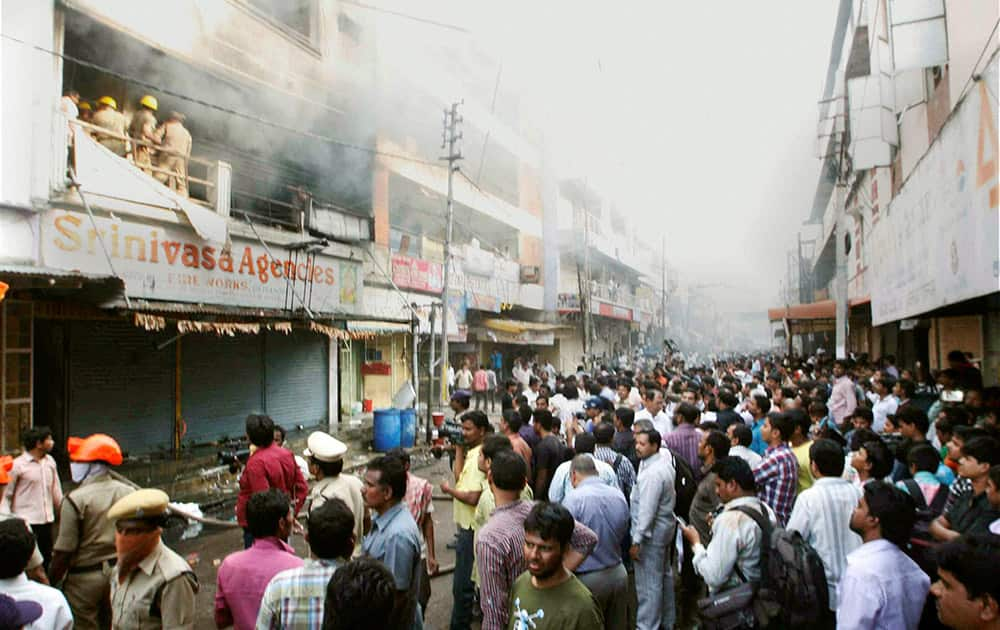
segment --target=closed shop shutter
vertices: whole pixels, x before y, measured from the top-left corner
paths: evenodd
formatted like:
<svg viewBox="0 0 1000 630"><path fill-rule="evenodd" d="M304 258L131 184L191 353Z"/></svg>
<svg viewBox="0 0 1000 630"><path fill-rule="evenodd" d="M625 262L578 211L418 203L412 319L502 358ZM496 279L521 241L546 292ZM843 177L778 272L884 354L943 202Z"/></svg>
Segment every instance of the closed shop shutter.
<svg viewBox="0 0 1000 630"><path fill-rule="evenodd" d="M69 347L69 386L68 407L69 429L71 435L84 436L97 432L108 433L118 440L125 451L131 454L143 453L171 447L174 409L173 402L175 348L170 345L161 350L156 349L153 335L126 322L114 321L75 321L70 324Z"/></svg>
<svg viewBox="0 0 1000 630"><path fill-rule="evenodd" d="M298 424L310 427L328 422L328 362L328 341L326 337L309 331L296 330L287 335L271 331L267 333L265 343L265 367L266 411L276 422L288 429Z"/></svg>
<svg viewBox="0 0 1000 630"><path fill-rule="evenodd" d="M184 443L200 443L216 441L223 437L240 438L245 432L245 422L247 414L264 412L262 389L263 378L262 341L261 335L242 335L234 337L219 336L212 334L189 334L182 337L182 415L187 425L187 432L183 439Z"/></svg>

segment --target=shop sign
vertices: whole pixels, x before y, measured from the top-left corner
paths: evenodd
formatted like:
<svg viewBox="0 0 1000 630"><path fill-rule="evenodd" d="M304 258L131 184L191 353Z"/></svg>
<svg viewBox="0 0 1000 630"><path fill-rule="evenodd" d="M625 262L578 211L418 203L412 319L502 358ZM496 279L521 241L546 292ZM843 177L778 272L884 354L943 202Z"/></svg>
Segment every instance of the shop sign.
<svg viewBox="0 0 1000 630"><path fill-rule="evenodd" d="M185 227L96 217L97 232L86 214L64 209L54 209L43 213L41 224L41 257L43 266L90 273L111 274L98 234L102 237L115 271L124 281L127 296L143 299L282 309L291 304L289 278L294 279L298 305L308 282L312 283L310 308L315 312L359 312L361 308L362 270L360 263L317 254L310 263L302 252L296 261L294 253L278 245L269 245L268 250L258 241L233 237L229 252L208 244Z"/></svg>
<svg viewBox="0 0 1000 630"><path fill-rule="evenodd" d="M554 332L548 331L540 331L526 330L519 333L514 333L499 331L490 331L496 343L519 345L554 345L555 341L555 336Z"/></svg>
<svg viewBox="0 0 1000 630"><path fill-rule="evenodd" d="M997 94L997 63L994 59L930 147L872 231L870 290L872 297L872 319L875 326L925 313L940 307L995 292L1000 288L1000 226L998 222L998 182L997 161L1000 157L997 132L997 103L989 93Z"/></svg>
<svg viewBox="0 0 1000 630"><path fill-rule="evenodd" d="M495 297L473 292L467 292L466 297L467 307L476 310L500 313L500 303Z"/></svg>
<svg viewBox="0 0 1000 630"><path fill-rule="evenodd" d="M559 293L557 300L557 310L561 313L578 312L581 310L580 305L579 295L575 293Z"/></svg>
<svg viewBox="0 0 1000 630"><path fill-rule="evenodd" d="M605 317L627 321L632 321L633 317L632 309L595 300L591 312Z"/></svg>
<svg viewBox="0 0 1000 630"><path fill-rule="evenodd" d="M391 261L393 282L400 288L407 288L415 290L436 293L441 293L443 289L443 269L441 264L411 257L400 254L394 254Z"/></svg>

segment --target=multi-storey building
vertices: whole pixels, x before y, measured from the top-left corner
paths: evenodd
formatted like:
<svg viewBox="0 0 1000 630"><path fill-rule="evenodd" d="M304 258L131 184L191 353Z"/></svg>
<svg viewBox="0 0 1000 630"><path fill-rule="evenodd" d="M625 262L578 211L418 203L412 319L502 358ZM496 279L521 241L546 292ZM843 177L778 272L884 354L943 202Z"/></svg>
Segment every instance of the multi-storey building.
<svg viewBox="0 0 1000 630"><path fill-rule="evenodd" d="M343 413L362 405L387 406L404 382L427 383L430 341L441 334L440 304L448 304L452 362L480 362L496 349L507 359L554 347L559 321L546 321L544 310L556 311L559 284L555 184L538 129L515 81L474 37L418 34L407 29L435 27L353 3L330 0L185 0L151 14L146 5L113 0L13 1L3 5L0 213L0 279L8 285L0 334L2 449L16 448L20 430L31 423L52 425L58 439L101 429L112 431L132 453L167 450L239 435L247 412L266 412L287 425L335 424ZM91 108L110 96L128 124L146 95L156 98L158 123L179 111L193 140L186 166L187 195L170 191L140 159L142 145L65 113L62 96L73 91ZM460 98L463 161L455 178L449 295L442 296L448 170L440 147L442 110ZM126 149L121 156L107 147L117 141Z"/></svg>
<svg viewBox="0 0 1000 630"><path fill-rule="evenodd" d="M794 259L799 262L799 298L771 311L771 319L789 330L805 352L821 346L840 355L865 353L874 358L893 354L901 365L920 363L925 370L947 367L946 353L957 348L982 363L987 380L995 383L1000 365L1000 277L997 212L997 93L998 9L995 2L972 0L913 3L878 0L842 0L836 25L825 89L820 105L818 152L823 164L812 208L804 224Z"/></svg>

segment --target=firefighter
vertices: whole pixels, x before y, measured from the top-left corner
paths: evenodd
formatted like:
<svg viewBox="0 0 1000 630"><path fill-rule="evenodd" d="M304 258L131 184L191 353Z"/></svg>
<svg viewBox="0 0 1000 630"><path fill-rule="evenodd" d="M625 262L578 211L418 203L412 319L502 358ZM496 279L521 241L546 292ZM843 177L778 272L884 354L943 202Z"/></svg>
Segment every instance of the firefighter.
<svg viewBox="0 0 1000 630"><path fill-rule="evenodd" d="M198 590L197 578L186 561L162 542L161 535L169 507L169 496L159 489L139 489L118 500L110 509L107 516L114 523L116 531L115 542L117 553L117 563L111 574L112 627L117 630L160 629L190 629L194 627L196 594Z"/></svg>
<svg viewBox="0 0 1000 630"><path fill-rule="evenodd" d="M110 575L116 560L114 524L107 518L108 511L119 499L131 493L134 488L111 477L110 468L122 464L122 452L115 439L103 434L95 434L86 438L70 437L67 444L72 480L80 485L68 495L61 504L60 522L50 570L50 579L53 584L63 581L62 588L73 612L76 628L84 630L110 626Z"/></svg>
<svg viewBox="0 0 1000 630"><path fill-rule="evenodd" d="M116 138L99 132L95 134L97 141L117 155L124 157L128 154L128 142L124 139L126 135L125 117L118 111L115 99L109 96L103 96L98 101L98 110L94 113L91 123L103 128L116 135Z"/></svg>
<svg viewBox="0 0 1000 630"><path fill-rule="evenodd" d="M187 166L192 146L192 137L184 125L186 117L178 112L172 112L167 119L156 132L156 140L160 148L158 165L162 172L157 172L157 179L182 196L188 197Z"/></svg>
<svg viewBox="0 0 1000 630"><path fill-rule="evenodd" d="M139 109L132 118L129 128L129 136L135 140L133 144L133 160L136 165L148 174L152 175L152 162L153 148L148 145L156 143L156 135L157 121L155 116L158 106L157 99L150 95L144 95L139 102Z"/></svg>

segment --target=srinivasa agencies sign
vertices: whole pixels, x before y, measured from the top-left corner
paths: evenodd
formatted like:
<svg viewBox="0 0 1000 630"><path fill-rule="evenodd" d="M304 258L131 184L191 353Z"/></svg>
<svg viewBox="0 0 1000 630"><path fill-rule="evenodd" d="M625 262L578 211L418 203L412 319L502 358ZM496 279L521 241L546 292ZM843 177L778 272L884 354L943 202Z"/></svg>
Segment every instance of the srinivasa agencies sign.
<svg viewBox="0 0 1000 630"><path fill-rule="evenodd" d="M288 304L289 280L294 280L300 296L306 283L312 282L311 309L317 312L360 311L361 264L318 254L312 260L276 245L269 245L267 251L260 242L233 238L229 252L202 241L190 230L182 227L97 217L97 231L86 214L59 209L45 212L42 221L42 264L49 267L99 274L111 274L99 237L99 232L115 270L124 280L128 296L148 299L282 309Z"/></svg>

